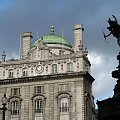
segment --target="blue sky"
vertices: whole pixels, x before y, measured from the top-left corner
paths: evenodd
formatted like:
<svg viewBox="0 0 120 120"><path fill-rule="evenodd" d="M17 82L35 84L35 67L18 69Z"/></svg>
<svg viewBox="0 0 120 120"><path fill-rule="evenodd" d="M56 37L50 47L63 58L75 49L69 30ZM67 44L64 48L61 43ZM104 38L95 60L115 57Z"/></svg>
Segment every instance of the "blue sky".
<svg viewBox="0 0 120 120"><path fill-rule="evenodd" d="M120 24L120 0L91 0L93 1L85 0L0 0L0 54L4 50L6 50L7 58L14 58L18 57L19 52L20 40L20 36L23 32L27 31L31 31L34 37L32 42L35 43L37 36L37 31L40 37L48 33L51 25L55 25L55 32L60 35L62 34L62 30L63 28L64 36L69 39L70 44L74 43L73 42L73 28L74 24L83 24L84 28L84 42L88 49L89 54L89 58L92 64L91 69L91 73L96 80L93 84L93 93L96 99L104 99L113 95L113 89L116 81L111 78L111 72L116 68L117 64L116 56L119 50L116 39L112 37L112 36L108 38L109 44L105 43L102 33L102 28L107 34L108 32L106 28L108 25L106 21L114 14L117 18Z"/></svg>
<svg viewBox="0 0 120 120"><path fill-rule="evenodd" d="M11 0L0 0L0 9L1 13L2 11L7 9L12 5L13 1Z"/></svg>

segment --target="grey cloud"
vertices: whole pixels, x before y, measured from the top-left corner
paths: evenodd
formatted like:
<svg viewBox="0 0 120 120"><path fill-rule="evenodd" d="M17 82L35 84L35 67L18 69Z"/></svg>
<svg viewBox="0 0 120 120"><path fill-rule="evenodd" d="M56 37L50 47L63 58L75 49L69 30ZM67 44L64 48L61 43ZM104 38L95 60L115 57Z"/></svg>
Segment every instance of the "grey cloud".
<svg viewBox="0 0 120 120"><path fill-rule="evenodd" d="M119 14L120 8L119 6L120 2L119 0L114 1L112 0L91 0L93 1L85 0L59 0L61 1L55 0L11 0L11 4L5 9L0 10L0 53L2 53L2 50L6 49L8 56L12 57L12 53L13 54L17 55L19 52L20 34L25 31L32 31L33 33L34 39L33 37L33 42L35 42L36 38L36 33L39 32L39 36L41 36L48 33L51 25L54 25L57 34L62 34L62 27L64 30L64 36L68 38L72 44L73 42L73 25L76 24L82 23L85 29L84 33L85 43L87 45L89 52L94 51L95 51L104 55L105 56L107 56L114 57L116 61L116 57L115 57L119 49L115 38L111 37L107 39L111 42L108 44L106 44L103 37L102 32L103 27L106 33L107 32L109 31L106 31L107 23L107 19L112 16L113 13L118 18L119 24L120 22L120 18Z"/></svg>

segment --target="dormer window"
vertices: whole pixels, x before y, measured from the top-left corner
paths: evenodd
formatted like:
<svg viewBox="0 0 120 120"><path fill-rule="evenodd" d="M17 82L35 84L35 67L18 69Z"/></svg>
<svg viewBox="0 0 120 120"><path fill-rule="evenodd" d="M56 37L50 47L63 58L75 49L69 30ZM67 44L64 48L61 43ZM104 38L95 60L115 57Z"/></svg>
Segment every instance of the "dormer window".
<svg viewBox="0 0 120 120"><path fill-rule="evenodd" d="M73 71L73 64L74 63L70 62L68 63L67 64L67 70L68 72Z"/></svg>
<svg viewBox="0 0 120 120"><path fill-rule="evenodd" d="M13 78L14 76L13 68L12 70L11 68L8 72L8 76L9 78Z"/></svg>
<svg viewBox="0 0 120 120"><path fill-rule="evenodd" d="M52 67L52 73L57 73L57 64L53 64Z"/></svg>
<svg viewBox="0 0 120 120"><path fill-rule="evenodd" d="M25 68L23 68L22 73L23 76L28 76L28 70L25 66Z"/></svg>

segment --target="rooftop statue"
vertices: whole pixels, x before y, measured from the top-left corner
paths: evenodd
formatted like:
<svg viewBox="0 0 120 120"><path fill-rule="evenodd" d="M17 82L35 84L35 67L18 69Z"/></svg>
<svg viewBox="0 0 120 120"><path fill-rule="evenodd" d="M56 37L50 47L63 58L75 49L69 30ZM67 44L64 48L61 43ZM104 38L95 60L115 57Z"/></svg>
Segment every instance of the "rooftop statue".
<svg viewBox="0 0 120 120"><path fill-rule="evenodd" d="M115 20L111 20L110 17L107 22L108 22L109 26L106 28L111 32L107 35L104 35L106 34L102 31L106 42L106 38L112 34L114 38L115 36L117 38L117 42L120 48L120 25L118 23L117 18L113 15L112 15L114 19Z"/></svg>

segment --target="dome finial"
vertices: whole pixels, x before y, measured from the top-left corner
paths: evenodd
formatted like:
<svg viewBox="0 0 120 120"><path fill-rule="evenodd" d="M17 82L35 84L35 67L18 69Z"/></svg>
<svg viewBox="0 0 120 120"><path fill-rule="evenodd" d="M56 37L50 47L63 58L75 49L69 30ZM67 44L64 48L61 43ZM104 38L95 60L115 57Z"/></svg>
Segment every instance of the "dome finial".
<svg viewBox="0 0 120 120"><path fill-rule="evenodd" d="M54 33L54 26L51 26L50 33Z"/></svg>

